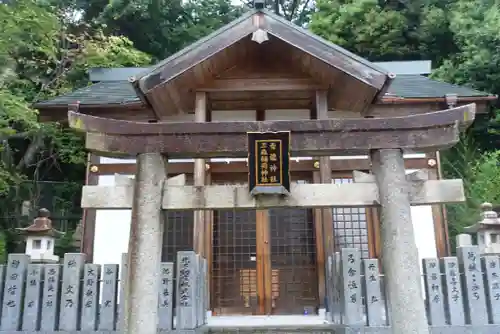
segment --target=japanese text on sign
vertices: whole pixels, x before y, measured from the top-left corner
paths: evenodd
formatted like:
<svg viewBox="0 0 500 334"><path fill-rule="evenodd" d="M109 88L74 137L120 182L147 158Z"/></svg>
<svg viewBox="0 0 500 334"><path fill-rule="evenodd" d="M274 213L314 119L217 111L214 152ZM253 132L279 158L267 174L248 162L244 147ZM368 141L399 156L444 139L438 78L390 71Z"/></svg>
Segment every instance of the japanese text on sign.
<svg viewBox="0 0 500 334"><path fill-rule="evenodd" d="M437 263L436 261L430 260L428 261L429 270L435 271L429 274L427 279L431 282L427 283L429 284L429 292L430 296L429 297L432 303L439 303L441 302L441 298L440 275L438 270L436 273L437 267L438 269Z"/></svg>
<svg viewBox="0 0 500 334"><path fill-rule="evenodd" d="M461 299L460 294L459 285L460 287L459 280L458 271L458 266L456 262L450 262L449 265L448 275L449 277L451 288L450 294L451 298L452 301L456 303Z"/></svg>
<svg viewBox="0 0 500 334"><path fill-rule="evenodd" d="M191 283L191 276L190 265L191 261L187 256L181 258L181 266L178 277L179 281L179 302L180 306L186 307L190 307L192 304L192 297L190 293Z"/></svg>
<svg viewBox="0 0 500 334"><path fill-rule="evenodd" d="M278 139L274 139L270 140L256 140L255 144L256 164L255 168L256 180L256 185L280 185L283 179L281 149L282 141Z"/></svg>

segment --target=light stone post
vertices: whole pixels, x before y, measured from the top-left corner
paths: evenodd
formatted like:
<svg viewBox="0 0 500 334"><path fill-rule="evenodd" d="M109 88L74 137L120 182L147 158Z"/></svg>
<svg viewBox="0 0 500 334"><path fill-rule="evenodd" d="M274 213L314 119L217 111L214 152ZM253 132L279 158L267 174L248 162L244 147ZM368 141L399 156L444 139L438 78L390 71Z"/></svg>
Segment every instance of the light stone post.
<svg viewBox="0 0 500 334"><path fill-rule="evenodd" d="M392 319L392 334L425 334L429 333L424 301L422 294L420 271L418 263L418 250L416 244L414 230L411 217L410 192L410 184L406 178L403 155L400 149L374 150L371 155L373 172L378 184L381 218L382 263L385 275L385 282L387 294L388 309Z"/></svg>
<svg viewBox="0 0 500 334"><path fill-rule="evenodd" d="M132 216L128 252L128 270L124 297L125 305L125 334L157 334L158 311L159 263L161 262L162 232L163 216L161 206L162 194L164 183L167 177L166 162L161 154L153 153L145 153L137 155L137 171L134 183L134 198L132 206Z"/></svg>

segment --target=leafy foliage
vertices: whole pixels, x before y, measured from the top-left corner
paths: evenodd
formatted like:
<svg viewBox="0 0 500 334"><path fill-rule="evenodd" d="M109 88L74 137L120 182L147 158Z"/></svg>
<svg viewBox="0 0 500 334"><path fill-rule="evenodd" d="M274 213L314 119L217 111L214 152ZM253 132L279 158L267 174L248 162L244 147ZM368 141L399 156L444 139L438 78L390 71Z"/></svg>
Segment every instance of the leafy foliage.
<svg viewBox="0 0 500 334"><path fill-rule="evenodd" d="M359 55L374 61L385 60L430 59L436 64L456 50L448 26L448 15L441 1L426 1L415 0L406 2L398 1L360 0L318 0L316 11L311 17L310 27L313 32Z"/></svg>
<svg viewBox="0 0 500 334"><path fill-rule="evenodd" d="M449 231L450 235L455 236L463 232L463 228L478 222L480 210L480 205L485 202L500 203L500 151L486 152L482 153L478 150L478 146L471 138L464 137L459 145L444 154L443 159L443 167L446 178L462 178L464 181L464 185L467 201L464 203L447 205L447 217L449 221ZM451 243L455 242L453 237Z"/></svg>
<svg viewBox="0 0 500 334"><path fill-rule="evenodd" d="M30 219L22 219L21 211L22 201L31 201L33 207L41 204L40 200L47 196L53 199L49 209L63 212L69 205L81 215L78 202L66 191L70 189L78 196L85 174L86 154L83 150L83 137L56 123L39 123L37 112L31 107L32 103L76 89L88 84L86 73L89 67L141 66L150 64L152 57L134 48L130 40L123 36L106 35L99 29L93 28L68 14L73 12L74 7L33 0L21 0L8 4L0 4L0 21L2 25L0 32L0 196L2 200L0 206L0 226L4 232L7 247L12 250L16 241L11 229L29 223ZM41 197L37 180L65 181L63 188L55 185ZM64 201L54 202L58 197Z"/></svg>
<svg viewBox="0 0 500 334"><path fill-rule="evenodd" d="M435 69L431 75L435 79L467 86L495 94L500 94L500 36L500 13L498 0L453 0L441 1L435 0L389 1L367 0L318 0L316 11L312 16L309 26L313 32L358 54L372 60L380 60L431 59ZM500 113L495 111L492 118L478 116L473 129L470 130L457 147L442 153L445 177L464 178L467 197L467 204L448 206L448 219L452 241L455 235L462 232L464 226L470 225L478 219L479 205L484 201L498 201L497 190L492 189L500 182L499 158L498 147L500 143Z"/></svg>

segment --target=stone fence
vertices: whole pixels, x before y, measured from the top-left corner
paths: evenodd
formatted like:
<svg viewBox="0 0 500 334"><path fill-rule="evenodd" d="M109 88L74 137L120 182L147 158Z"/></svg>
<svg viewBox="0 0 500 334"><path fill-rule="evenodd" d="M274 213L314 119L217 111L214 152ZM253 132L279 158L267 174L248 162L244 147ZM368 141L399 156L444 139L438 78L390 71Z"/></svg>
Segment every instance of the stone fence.
<svg viewBox="0 0 500 334"><path fill-rule="evenodd" d="M123 295L127 266L122 264L120 272L117 264L100 265L86 264L84 254L66 254L63 264L31 264L28 256L21 254L10 254L7 265L0 266L0 291L2 303L0 319L0 332L11 333L19 331L26 333L105 333L119 332L123 326L123 303L118 303L119 295ZM500 333L500 262L498 256L480 256L478 246L462 246L457 249L457 257L448 257L440 259L425 259L422 265L429 325L432 333ZM390 312L406 312L400 309L388 311L383 287L384 277L380 272L379 261L375 259L361 260L359 249L344 249L328 258L327 297L329 328L336 333L390 333ZM174 330L185 333L201 330L207 327L206 311L208 307L207 261L191 251L178 252L176 263L161 263L159 273L159 321L158 326L160 333ZM400 283L404 289L405 281Z"/></svg>
<svg viewBox="0 0 500 334"><path fill-rule="evenodd" d="M118 303L118 294L123 295L126 272L127 268L124 255L120 272L118 264L109 264L101 266L96 264L85 264L85 254L65 254L64 264L31 264L29 256L22 254L9 254L7 265L0 266L0 292L2 296L2 304L0 320L0 332L12 333L18 331L33 333L39 331L43 333L75 333L79 332L92 333L109 333L123 328L123 303ZM206 313L208 297L207 282L201 277L207 277L207 261L191 251L177 252L177 267L172 263L161 263L159 273L159 303L158 308L159 318L158 329L167 332L175 328L187 332L203 327L206 322ZM176 314L174 318L174 302Z"/></svg>
<svg viewBox="0 0 500 334"><path fill-rule="evenodd" d="M478 246L457 247L457 257L433 258L422 260L423 282L426 303L427 317L432 333L500 333L500 264L498 255L481 256ZM405 312L404 309L390 309L385 300L384 277L381 273L378 259L361 259L359 249L343 249L328 258L328 275L327 280L329 320L340 328L357 329L365 333L389 333L390 320L392 312ZM402 279L400 283L402 288L420 288L406 286Z"/></svg>

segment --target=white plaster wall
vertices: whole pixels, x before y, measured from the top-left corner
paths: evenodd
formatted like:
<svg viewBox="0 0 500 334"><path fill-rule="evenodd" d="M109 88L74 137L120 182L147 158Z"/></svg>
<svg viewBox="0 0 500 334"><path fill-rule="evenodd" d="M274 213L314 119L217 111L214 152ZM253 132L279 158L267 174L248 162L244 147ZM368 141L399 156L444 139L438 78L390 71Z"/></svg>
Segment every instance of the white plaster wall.
<svg viewBox="0 0 500 334"><path fill-rule="evenodd" d="M437 258L436 238L435 240L434 222L432 214L432 206L428 205L429 206L413 206L411 209L412 222L415 234L415 239L418 251L418 261L421 275L423 275L422 259L427 258ZM425 299L425 285L423 277L421 278L422 286L422 293ZM407 170L406 173L408 174L417 170Z"/></svg>
<svg viewBox="0 0 500 334"><path fill-rule="evenodd" d="M302 110L300 109L296 109L298 110L266 110L265 113L265 119L268 120L276 121L285 120L308 120L310 117L310 111L306 109Z"/></svg>
<svg viewBox="0 0 500 334"><path fill-rule="evenodd" d="M120 264L122 254L127 252L131 220L131 210L96 210L96 220L94 244L94 263L99 264ZM107 175L99 177L98 185L114 185L114 175Z"/></svg>
<svg viewBox="0 0 500 334"><path fill-rule="evenodd" d="M212 122L235 121L256 121L256 110L240 110L236 111L228 110L212 110Z"/></svg>

